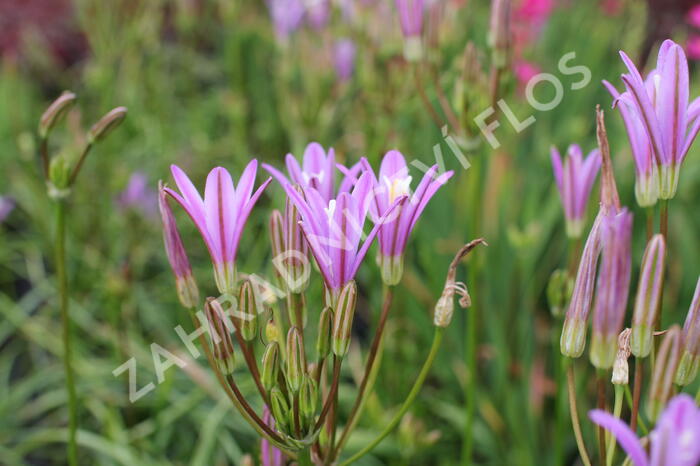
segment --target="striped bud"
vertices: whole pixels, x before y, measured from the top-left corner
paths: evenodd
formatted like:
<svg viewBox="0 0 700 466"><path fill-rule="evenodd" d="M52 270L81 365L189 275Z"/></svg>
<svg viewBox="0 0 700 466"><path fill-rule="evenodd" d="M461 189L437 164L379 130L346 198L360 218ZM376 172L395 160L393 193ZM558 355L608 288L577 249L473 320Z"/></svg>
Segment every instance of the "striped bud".
<svg viewBox="0 0 700 466"><path fill-rule="evenodd" d="M549 280L547 288L547 297L550 310L553 316L559 318L563 316L573 290L573 281L565 269L557 269L552 274Z"/></svg>
<svg viewBox="0 0 700 466"><path fill-rule="evenodd" d="M126 116L127 112L127 107L117 107L110 111L91 127L87 135L89 144L92 144L103 139L112 131L119 126Z"/></svg>
<svg viewBox="0 0 700 466"><path fill-rule="evenodd" d="M688 385L696 378L700 364L700 279L699 277L696 287L693 299L687 315L683 329L683 333L682 344L683 350L677 373L676 374L675 383L682 386Z"/></svg>
<svg viewBox="0 0 700 466"><path fill-rule="evenodd" d="M285 247L286 258L284 256L284 263L286 272L285 277L285 282L290 292L298 294L304 292L308 286L310 277L309 260L309 250L307 241L303 236L299 222L301 218L295 204L287 196L284 215ZM295 189L301 193L301 189L297 186Z"/></svg>
<svg viewBox="0 0 700 466"><path fill-rule="evenodd" d="M395 286L400 282L403 274L404 264L404 254L392 255L385 255L380 252L377 256L377 263L380 269L382 279L384 283L389 286Z"/></svg>
<svg viewBox="0 0 700 466"><path fill-rule="evenodd" d="M213 357L219 371L225 375L231 374L234 369L234 347L230 332L235 331L226 313L216 299L212 298L207 298L205 305L205 313L210 329L209 333L213 351Z"/></svg>
<svg viewBox="0 0 700 466"><path fill-rule="evenodd" d="M75 104L77 97L75 94L69 91L64 91L45 111L40 118L38 131L41 139L45 139L51 130L63 117L71 107Z"/></svg>
<svg viewBox="0 0 700 466"><path fill-rule="evenodd" d="M267 346L262 357L261 380L263 387L268 391L277 384L280 365L280 349L279 344L275 341L271 341Z"/></svg>
<svg viewBox="0 0 700 466"><path fill-rule="evenodd" d="M316 349L319 360L324 358L330 353L331 340L333 332L333 310L329 307L325 307L321 313L319 321Z"/></svg>
<svg viewBox="0 0 700 466"><path fill-rule="evenodd" d="M255 291L249 280L244 280L240 287L238 297L238 302L239 308L235 315L237 325L243 339L247 341L251 341L255 338L257 333L258 307L256 303Z"/></svg>
<svg viewBox="0 0 700 466"><path fill-rule="evenodd" d="M651 421L654 422L673 394L673 384L680 357L681 343L681 330L678 325L674 325L667 331L656 356L655 365L651 382L651 387L647 401L647 414Z"/></svg>
<svg viewBox="0 0 700 466"><path fill-rule="evenodd" d="M299 396L299 407L301 416L303 420L302 423L308 426L312 424L317 410L318 400L318 391L316 383L313 378L308 375L304 375L300 389Z"/></svg>
<svg viewBox="0 0 700 466"><path fill-rule="evenodd" d="M488 44L492 51L493 63L498 68L504 68L507 63L510 44L510 0L493 0L491 4L490 25L488 35Z"/></svg>
<svg viewBox="0 0 700 466"><path fill-rule="evenodd" d="M642 261L638 287L632 321L630 342L631 352L637 357L645 357L650 354L652 343L652 333L655 327L663 279L665 256L665 243L663 235L657 234L652 237L646 247Z"/></svg>
<svg viewBox="0 0 700 466"><path fill-rule="evenodd" d="M289 431L290 420L289 404L284 394L279 388L275 387L270 392L270 408L277 425L282 431Z"/></svg>
<svg viewBox="0 0 700 466"><path fill-rule="evenodd" d="M355 281L353 279L344 285L338 297L333 323L332 338L332 350L335 355L339 357L345 356L349 348L353 320L355 311L357 295L357 287Z"/></svg>
<svg viewBox="0 0 700 466"><path fill-rule="evenodd" d="M271 245L271 249L273 257L277 257L282 254L285 250L283 221L282 216L279 210L275 209L272 213L269 220L269 229Z"/></svg>
<svg viewBox="0 0 700 466"><path fill-rule="evenodd" d="M298 392L302 382L302 378L305 372L306 365L301 333L297 327L291 327L287 336L287 349L286 372L288 384L290 391L294 393Z"/></svg>

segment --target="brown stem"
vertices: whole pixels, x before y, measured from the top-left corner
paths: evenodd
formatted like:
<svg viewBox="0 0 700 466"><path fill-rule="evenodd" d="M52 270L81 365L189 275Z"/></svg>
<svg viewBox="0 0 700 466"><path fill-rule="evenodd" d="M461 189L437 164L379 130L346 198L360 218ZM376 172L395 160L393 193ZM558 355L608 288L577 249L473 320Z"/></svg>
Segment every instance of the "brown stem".
<svg viewBox="0 0 700 466"><path fill-rule="evenodd" d="M92 147L92 144L88 143L85 147L82 152L78 161L71 173L69 180L69 185L73 184L84 162Z"/></svg>
<svg viewBox="0 0 700 466"><path fill-rule="evenodd" d="M266 433L280 442L284 442L278 435L278 434L267 425L263 421L252 408L248 403L235 382L232 375L226 375L226 381L231 390L238 401L246 412Z"/></svg>
<svg viewBox="0 0 700 466"><path fill-rule="evenodd" d="M633 432L636 432L637 426L637 422L641 393L641 389L643 374L643 359L635 356L635 372L633 392L633 403L631 412L630 425Z"/></svg>
<svg viewBox="0 0 700 466"><path fill-rule="evenodd" d="M567 372L567 380L569 401L570 413L576 441L581 459L585 466L592 466L584 443L579 419L576 399L575 386L573 362L570 362Z"/></svg>
<svg viewBox="0 0 700 466"><path fill-rule="evenodd" d="M501 68L496 66L492 66L490 74L489 90L491 99L491 105L494 111L493 118L496 118L498 110L497 103L499 96L500 86Z"/></svg>
<svg viewBox="0 0 700 466"><path fill-rule="evenodd" d="M235 335L244 357L252 377L264 402L269 406L270 405L268 395L262 384L256 359L254 355L252 346L242 338L240 331L236 327Z"/></svg>
<svg viewBox="0 0 700 466"><path fill-rule="evenodd" d="M597 401L597 408L600 410L605 410L606 406L606 380L603 371L598 375L597 386L598 384ZM600 458L600 464L602 465L606 464L606 459L605 430L602 426L598 426L598 443Z"/></svg>
<svg viewBox="0 0 700 466"><path fill-rule="evenodd" d="M41 140L39 151L42 164L42 168L44 176L48 181L49 177L49 167L48 144L48 138L44 137Z"/></svg>
<svg viewBox="0 0 700 466"><path fill-rule="evenodd" d="M413 70L417 90L423 104L431 117L438 128L442 128L443 124L442 120L431 103L426 93L422 80L420 76L419 68L416 65Z"/></svg>
<svg viewBox="0 0 700 466"><path fill-rule="evenodd" d="M341 360L336 356L334 356L332 384L320 415L314 427L314 432L323 426L337 392L339 383L340 376Z"/></svg>
<svg viewBox="0 0 700 466"><path fill-rule="evenodd" d="M447 119L453 131L459 134L461 126L458 117L454 112L445 94L439 79L438 73L434 69L433 76L433 81L435 89L441 108Z"/></svg>

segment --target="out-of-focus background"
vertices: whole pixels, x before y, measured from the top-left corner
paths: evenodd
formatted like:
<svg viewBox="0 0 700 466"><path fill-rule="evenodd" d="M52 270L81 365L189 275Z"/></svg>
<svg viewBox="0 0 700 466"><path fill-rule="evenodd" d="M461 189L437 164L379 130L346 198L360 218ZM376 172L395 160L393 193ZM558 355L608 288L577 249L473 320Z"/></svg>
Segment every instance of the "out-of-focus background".
<svg viewBox="0 0 700 466"><path fill-rule="evenodd" d="M577 456L568 420L557 429L555 403L558 324L548 309L544 291L551 272L566 261L567 246L562 211L551 171L548 148L579 142L586 153L595 146L594 108L599 103L606 112L621 201L635 212L633 291L644 245L644 214L634 203L634 167L622 122L600 80L607 79L620 87L620 49L653 65L659 38L671 37L685 45L691 62L691 98L700 93L695 60L700 57L700 19L689 14L694 1L513 1L514 42L500 95L520 121L533 114L535 122L520 133L502 115L495 134L501 145L493 150L479 134L473 118L489 105L488 88L471 75L487 71L490 1L426 0L422 86L437 108L442 98L481 144L463 150L473 167L464 171L420 99L413 71L403 56L403 40L394 2L387 0L337 0L304 5L295 1L138 0L1 0L0 5L0 434L1 465L64 465L67 415L51 249L53 215L37 160L37 122L45 107L66 88L78 93L79 104L52 138L52 150L75 150L71 141L109 109L122 104L130 109L126 122L90 155L72 200L68 232L69 275L76 342L75 364L80 404L80 464L185 465L237 464L245 453L258 456L258 438L224 399L204 361L167 371L165 382L136 403L129 403L127 376L114 377L111 372L132 355L137 359L137 387L156 381L149 345L155 342L187 358L173 327L189 319L178 302L163 246L155 196L158 180L170 181L169 164L180 164L201 187L210 168L220 164L237 175L251 157L280 166L289 151L300 157L308 141L334 147L341 161L354 164L363 155L376 165L387 149L399 149L408 159L433 164L438 149L455 176L433 199L410 240L405 277L397 292L376 391L347 449L353 452L373 438L411 386L430 345L432 307L440 292L451 255L468 239L483 235L490 247L476 251L465 265L480 270L471 287L478 324L478 372L468 373L465 363L466 312L458 311L422 394L397 432L358 465L460 464L465 416L465 385L476 383L474 454L476 464L555 464L552 442L561 439L563 463L571 464ZM698 274L699 242L700 149L696 143L683 166L678 194L670 205L670 265L665 298L664 323L683 321ZM361 292L353 347L340 393L341 414L353 400L353 378L361 377L362 360L381 300L378 271L371 251L357 278ZM272 276L266 226L270 209L284 205L281 189L273 184L256 207L246 228L239 254L239 270ZM549 111L534 110L525 97L525 82L540 71L556 75L564 88L562 103ZM185 240L203 293L215 293L206 249L189 221L178 211ZM570 64L589 67L592 80L583 89L570 89L582 76L560 72L558 62L568 51L576 54ZM535 90L540 101L550 100L554 90L545 83ZM582 375L581 390L593 390L593 378ZM242 374L243 390L252 394L255 386ZM594 375L584 360L579 373ZM595 209L598 196L595 187L589 210ZM582 411L592 404L583 398Z"/></svg>

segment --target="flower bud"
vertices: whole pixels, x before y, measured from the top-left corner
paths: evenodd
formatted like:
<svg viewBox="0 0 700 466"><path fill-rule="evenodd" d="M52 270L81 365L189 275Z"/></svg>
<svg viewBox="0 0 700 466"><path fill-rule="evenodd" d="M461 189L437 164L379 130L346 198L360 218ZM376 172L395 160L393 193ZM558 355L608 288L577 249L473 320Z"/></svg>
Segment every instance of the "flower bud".
<svg viewBox="0 0 700 466"><path fill-rule="evenodd" d="M273 319L269 319L266 325L265 329L265 333L266 341L271 342L273 341L280 342L281 338L280 331Z"/></svg>
<svg viewBox="0 0 700 466"><path fill-rule="evenodd" d="M304 292L308 286L310 276L309 263L309 250L307 241L303 236L299 222L301 219L297 208L290 198L287 198L284 215L285 251L284 262L286 274L285 275L285 283L290 292L298 294ZM296 187L297 191L301 191L300 187Z"/></svg>
<svg viewBox="0 0 700 466"><path fill-rule="evenodd" d="M576 358L581 356L585 348L586 332L586 321L576 318L571 318L567 317L564 323L560 340L560 350L563 355L572 358Z"/></svg>
<svg viewBox="0 0 700 466"><path fill-rule="evenodd" d="M385 255L380 252L377 256L377 263L380 269L383 282L389 286L395 286L400 282L403 274L404 262L404 254L392 255Z"/></svg>
<svg viewBox="0 0 700 466"><path fill-rule="evenodd" d="M91 127L88 133L88 143L92 144L103 139L113 130L120 125L126 116L127 112L127 107L117 107L110 111Z"/></svg>
<svg viewBox="0 0 700 466"><path fill-rule="evenodd" d="M162 182L159 182L159 191L158 204L163 226L163 236L165 247L167 257L176 280L176 285L179 299L182 305L187 308L193 308L197 306L199 295L197 284L193 276L191 267L178 230L173 213L167 201L167 195Z"/></svg>
<svg viewBox="0 0 700 466"><path fill-rule="evenodd" d="M70 193L70 168L64 157L61 154L51 159L49 168L48 179L48 194L51 199L61 199L67 197Z"/></svg>
<svg viewBox="0 0 700 466"><path fill-rule="evenodd" d="M318 332L316 347L317 354L319 359L323 359L329 354L330 350L333 328L333 310L329 307L325 307L322 311L319 319Z"/></svg>
<svg viewBox="0 0 700 466"><path fill-rule="evenodd" d="M628 359L630 355L630 346L629 342L631 333L630 329L624 329L620 334L618 340L618 349L612 372L612 377L611 382L616 385L627 385L629 382L629 370Z"/></svg>
<svg viewBox="0 0 700 466"><path fill-rule="evenodd" d="M249 280L244 280L239 290L238 301L239 308L237 313L235 313L238 328L244 340L249 341L253 340L257 333L258 308L256 302L255 292Z"/></svg>
<svg viewBox="0 0 700 466"><path fill-rule="evenodd" d="M77 96L73 93L69 91L64 91L46 110L42 115L40 119L38 131L41 139L45 139L53 127L58 123L77 100Z"/></svg>
<svg viewBox="0 0 700 466"><path fill-rule="evenodd" d="M306 365L301 333L298 328L293 326L290 329L287 336L287 347L286 374L289 388L292 393L297 393L301 385L302 378L305 372Z"/></svg>
<svg viewBox="0 0 700 466"><path fill-rule="evenodd" d="M272 387L276 386L278 378L280 365L280 349L279 344L275 341L271 341L267 346L262 357L261 380L263 386L268 392Z"/></svg>
<svg viewBox="0 0 700 466"><path fill-rule="evenodd" d="M566 270L562 269L557 269L552 274L548 283L547 290L547 295L550 311L555 318L563 317L566 306L570 299L573 289L573 281Z"/></svg>
<svg viewBox="0 0 700 466"><path fill-rule="evenodd" d="M344 285L337 300L337 305L333 321L332 342L332 350L335 355L339 357L345 356L349 348L353 320L355 311L357 295L357 287L355 281L353 280Z"/></svg>
<svg viewBox="0 0 700 466"><path fill-rule="evenodd" d="M212 298L207 298L205 305L205 313L210 329L209 333L213 351L213 357L218 369L222 374L227 375L232 373L234 369L234 348L231 335L231 331L235 331L226 313L216 299Z"/></svg>
<svg viewBox="0 0 700 466"><path fill-rule="evenodd" d="M657 316L663 281L665 254L665 241L663 235L657 234L650 239L646 247L642 261L638 287L632 321L630 343L632 353L637 357L645 357L650 354L652 342L652 334Z"/></svg>
<svg viewBox="0 0 700 466"><path fill-rule="evenodd" d="M676 376L675 383L681 386L688 385L696 378L700 364L700 279L698 279L693 299L687 315L683 329L682 345L683 351Z"/></svg>
<svg viewBox="0 0 700 466"><path fill-rule="evenodd" d="M284 240L284 232L282 216L279 210L274 209L269 220L269 229L271 245L271 249L273 257L278 257L285 251Z"/></svg>
<svg viewBox="0 0 700 466"><path fill-rule="evenodd" d="M270 408L277 425L282 431L288 431L291 419L289 405L285 396L279 388L275 387L270 392Z"/></svg>
<svg viewBox="0 0 700 466"><path fill-rule="evenodd" d="M658 416L673 394L673 384L680 357L681 341L681 331L679 325L674 325L667 331L656 356L655 365L652 377L650 390L647 401L647 415L653 423L658 417Z"/></svg>
<svg viewBox="0 0 700 466"><path fill-rule="evenodd" d="M493 65L498 68L504 68L507 64L510 39L510 0L494 0L491 4L490 24L488 38L488 45L491 47L493 56Z"/></svg>
<svg viewBox="0 0 700 466"><path fill-rule="evenodd" d="M303 424L311 425L316 413L318 402L318 391L316 383L313 378L305 374L302 381L299 394L299 407L301 416L303 420Z"/></svg>

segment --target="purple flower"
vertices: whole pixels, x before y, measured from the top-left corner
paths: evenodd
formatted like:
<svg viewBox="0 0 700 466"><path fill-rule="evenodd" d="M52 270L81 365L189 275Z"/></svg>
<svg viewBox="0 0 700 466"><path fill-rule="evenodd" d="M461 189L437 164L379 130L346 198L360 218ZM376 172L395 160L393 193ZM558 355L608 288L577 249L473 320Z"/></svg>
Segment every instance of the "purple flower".
<svg viewBox="0 0 700 466"><path fill-rule="evenodd" d="M260 442L261 456L261 466L284 466L285 462L283 453L269 442L265 437L262 437ZM262 421L268 426L273 429L275 428L275 421L268 407L264 406Z"/></svg>
<svg viewBox="0 0 700 466"><path fill-rule="evenodd" d="M403 267L403 258L408 238L428 202L441 186L454 174L451 170L438 176L437 171L437 165L432 166L424 175L415 192L411 194L410 186L412 178L408 173L408 168L402 154L395 149L386 153L381 164L378 179L368 162L364 157L362 163L366 171L371 174L373 185L373 198L370 205L370 212L376 219L385 216L396 200L402 196L407 196L408 200L389 217L383 222L378 235L379 249L378 260L384 282L390 285L397 285L401 278Z"/></svg>
<svg viewBox="0 0 700 466"><path fill-rule="evenodd" d="M148 185L148 179L145 173L141 172L134 172L129 179L126 187L120 194L117 200L118 205L125 210L131 209L138 210L145 216L149 217L155 215L158 201L156 193Z"/></svg>
<svg viewBox="0 0 700 466"><path fill-rule="evenodd" d="M345 81L351 78L354 70L354 66L356 51L355 43L349 39L341 39L334 44L334 60L335 70L339 81Z"/></svg>
<svg viewBox="0 0 700 466"><path fill-rule="evenodd" d="M4 222L4 221L15 208L15 203L13 199L9 197L5 196L0 196L0 223Z"/></svg>
<svg viewBox="0 0 700 466"><path fill-rule="evenodd" d="M590 152L584 161L580 145L572 144L568 148L565 160L562 165L561 155L555 147L551 147L551 158L554 175L564 210L566 221L567 235L573 238L579 238L583 230L586 208L590 193L601 165L600 151L596 149Z"/></svg>
<svg viewBox="0 0 700 466"><path fill-rule="evenodd" d="M396 7L398 11L401 28L405 41L404 55L408 61L416 61L420 59L422 55L422 49L421 38L424 8L424 0L396 0Z"/></svg>
<svg viewBox="0 0 700 466"><path fill-rule="evenodd" d="M650 454L648 455L639 438L624 422L603 410L593 410L589 412L590 420L611 432L636 466L695 466L700 460L700 411L691 397L686 394L680 394L673 398L666 407L654 429L649 435L650 445Z"/></svg>
<svg viewBox="0 0 700 466"><path fill-rule="evenodd" d="M277 37L281 42L286 42L291 34L300 27L304 17L305 9L302 0L267 0L267 4Z"/></svg>
<svg viewBox="0 0 700 466"><path fill-rule="evenodd" d="M643 206L653 205L657 198L670 199L674 197L677 187L680 167L700 128L700 98L689 103L689 83L687 59L681 46L667 39L660 47L656 69L652 70L645 81L631 59L622 50L620 54L629 72L621 76L627 90L620 95L610 83L603 82L615 99L614 103L620 110L626 125L636 163L638 176L636 189L638 202Z"/></svg>
<svg viewBox="0 0 700 466"><path fill-rule="evenodd" d="M179 167L172 165L171 171L181 194L166 187L165 191L180 203L198 228L209 251L213 263L216 282L220 292L233 294L235 290L235 259L243 228L254 205L271 180L269 177L253 194L253 190L257 169L257 161L253 160L247 165L235 188L229 171L221 167L215 167L209 174L206 181L204 200L188 177Z"/></svg>
<svg viewBox="0 0 700 466"><path fill-rule="evenodd" d="M305 2L307 19L312 28L319 30L324 28L327 24L330 16L330 4L329 0L306 0Z"/></svg>
<svg viewBox="0 0 700 466"><path fill-rule="evenodd" d="M602 260L597 281L593 320L593 332L590 355L593 365L600 369L608 369L612 367L616 356L618 335L622 329L628 298L631 275L631 248L632 214L624 208L617 214L610 213L603 218L602 229Z"/></svg>

